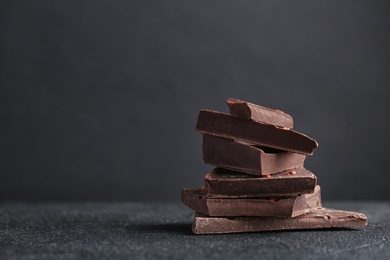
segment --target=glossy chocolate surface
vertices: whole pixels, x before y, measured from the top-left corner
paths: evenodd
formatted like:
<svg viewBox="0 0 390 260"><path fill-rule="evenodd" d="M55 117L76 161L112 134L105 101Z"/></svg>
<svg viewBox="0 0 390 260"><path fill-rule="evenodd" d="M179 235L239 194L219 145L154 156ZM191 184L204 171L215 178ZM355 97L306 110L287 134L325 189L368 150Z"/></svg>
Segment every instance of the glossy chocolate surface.
<svg viewBox="0 0 390 260"><path fill-rule="evenodd" d="M230 98L225 101L228 105L230 110L230 114L240 117L253 120L258 122L262 122L267 124L271 124L287 128L293 128L293 119L290 115L279 110L276 110L261 106L252 103L232 98Z"/></svg>
<svg viewBox="0 0 390 260"><path fill-rule="evenodd" d="M318 145L315 140L303 134L293 130L278 127L274 125L265 124L251 120L238 117L227 114L209 110L200 110L196 127L196 130L202 133L251 143L258 145L277 149L287 151L310 155Z"/></svg>
<svg viewBox="0 0 390 260"><path fill-rule="evenodd" d="M252 145L247 143L210 135L203 134L203 161L206 163L223 168L239 171L256 175L263 175L276 173L291 169L297 168L303 166L306 156L301 154Z"/></svg>

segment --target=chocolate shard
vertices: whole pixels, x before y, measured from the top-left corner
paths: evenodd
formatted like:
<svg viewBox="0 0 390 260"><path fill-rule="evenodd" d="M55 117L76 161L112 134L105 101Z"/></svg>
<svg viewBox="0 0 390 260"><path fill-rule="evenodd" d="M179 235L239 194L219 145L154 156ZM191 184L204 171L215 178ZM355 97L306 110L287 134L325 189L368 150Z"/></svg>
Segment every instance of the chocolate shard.
<svg viewBox="0 0 390 260"><path fill-rule="evenodd" d="M242 173L219 168L216 168L205 176L205 183L204 188L209 198L256 198L282 196L295 196L302 194L313 193L316 186L317 180L316 176L305 168L301 167L301 168L294 169L271 175L268 177L259 177Z"/></svg>
<svg viewBox="0 0 390 260"><path fill-rule="evenodd" d="M255 121L287 128L293 128L293 118L288 114L283 112L283 111L271 109L244 101L232 98L225 100L228 105L231 113L229 114L248 119L251 119Z"/></svg>
<svg viewBox="0 0 390 260"><path fill-rule="evenodd" d="M195 214L194 221L192 229L194 234L216 234L231 233L254 232L266 231L289 230L317 229L338 228L354 228L367 226L368 221L366 215L359 213L326 208L322 208L294 218L288 217L237 217L233 218L219 217L211 217L196 213Z"/></svg>
<svg viewBox="0 0 390 260"><path fill-rule="evenodd" d="M245 216L272 216L276 217L287 216L292 217L304 214L308 212L321 207L321 195L320 188L318 185L313 194L305 194L294 197L278 198L275 197L266 199L262 198L242 199L235 199L225 198L219 199L207 198L205 191L200 189L182 189L182 200L185 205L199 213L209 216L224 216L228 217Z"/></svg>
<svg viewBox="0 0 390 260"><path fill-rule="evenodd" d="M311 155L316 147L318 146L317 142L307 136L296 131L258 122L251 120L245 119L227 114L209 110L200 110L196 127L196 130L204 134L213 135L237 140L252 143L257 145L269 147L281 150Z"/></svg>
<svg viewBox="0 0 390 260"><path fill-rule="evenodd" d="M303 166L306 156L302 154L295 153L278 150L266 147L261 147L242 142L215 136L204 134L203 137L203 161L205 162L220 167L240 171L251 174L258 175L263 175L277 173L286 170L297 168Z"/></svg>

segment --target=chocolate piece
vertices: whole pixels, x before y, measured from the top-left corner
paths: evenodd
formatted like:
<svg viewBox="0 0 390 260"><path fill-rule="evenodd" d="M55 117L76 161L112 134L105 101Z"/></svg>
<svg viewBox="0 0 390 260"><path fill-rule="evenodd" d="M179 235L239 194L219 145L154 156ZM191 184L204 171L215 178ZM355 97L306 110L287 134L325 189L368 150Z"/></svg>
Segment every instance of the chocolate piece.
<svg viewBox="0 0 390 260"><path fill-rule="evenodd" d="M313 194L306 194L293 197L282 198L262 199L255 198L251 199L231 199L227 198L219 199L207 198L204 190L198 189L182 189L182 200L185 205L199 213L210 216L291 216L296 216L301 215L310 211L321 207L321 198L320 187L317 185Z"/></svg>
<svg viewBox="0 0 390 260"><path fill-rule="evenodd" d="M196 127L196 130L202 133L233 139L282 150L311 155L316 147L318 146L317 142L305 135L290 129L280 128L274 125L265 124L246 119L214 111L206 110L200 110Z"/></svg>
<svg viewBox="0 0 390 260"><path fill-rule="evenodd" d="M333 209L322 208L294 218L288 217L238 217L234 218L214 217L210 217L197 213L195 215L192 229L194 234L212 234L231 233L254 232L265 231L288 230L316 229L335 228L353 228L366 226L368 222L367 218L364 214Z"/></svg>
<svg viewBox="0 0 390 260"><path fill-rule="evenodd" d="M210 135L203 135L203 161L216 166L228 169L236 170L256 175L263 175L281 172L285 170L292 169L303 166L306 155L283 151L265 147L259 147L231 139L228 139Z"/></svg>
<svg viewBox="0 0 390 260"><path fill-rule="evenodd" d="M257 105L244 101L232 98L228 98L230 99L226 100L230 110L230 114L247 119L251 119L255 121L262 122L287 128L293 128L293 119L290 115L285 113L282 111L268 108Z"/></svg>
<svg viewBox="0 0 390 260"><path fill-rule="evenodd" d="M268 178L264 177L259 177L238 172L217 168L210 173L206 174L204 188L207 193L207 197L212 198L256 198L263 197L286 196L296 196L300 194L313 193L316 186L317 180L316 175L302 167L300 168L294 169L271 175Z"/></svg>

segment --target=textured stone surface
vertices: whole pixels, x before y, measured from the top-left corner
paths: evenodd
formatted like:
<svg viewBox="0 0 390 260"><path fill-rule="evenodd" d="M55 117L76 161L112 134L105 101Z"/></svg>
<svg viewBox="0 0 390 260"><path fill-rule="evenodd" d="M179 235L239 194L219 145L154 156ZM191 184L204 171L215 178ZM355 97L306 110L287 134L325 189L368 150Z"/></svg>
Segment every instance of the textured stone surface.
<svg viewBox="0 0 390 260"><path fill-rule="evenodd" d="M354 230L331 230L272 232L219 235L193 235L191 231L193 212L180 204L101 203L55 204L0 204L0 258L35 259L64 259L87 258L100 259L125 258L140 259L144 258L175 259L249 259L258 258L319 259L385 259L390 257L390 203L378 202L325 202L323 206L353 211L361 212L367 215L369 222L367 227Z"/></svg>

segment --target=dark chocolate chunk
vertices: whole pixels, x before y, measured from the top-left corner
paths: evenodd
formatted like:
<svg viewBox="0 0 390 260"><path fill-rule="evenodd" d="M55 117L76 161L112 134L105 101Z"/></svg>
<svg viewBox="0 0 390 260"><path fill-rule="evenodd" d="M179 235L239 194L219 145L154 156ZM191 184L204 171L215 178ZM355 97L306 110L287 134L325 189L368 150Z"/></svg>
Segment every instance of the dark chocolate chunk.
<svg viewBox="0 0 390 260"><path fill-rule="evenodd" d="M237 217L233 218L219 217L211 217L196 213L195 215L192 229L194 234L214 234L231 233L254 232L266 231L287 230L319 229L332 228L353 228L366 226L368 222L367 218L364 214L333 209L322 208L297 217Z"/></svg>
<svg viewBox="0 0 390 260"><path fill-rule="evenodd" d="M199 113L196 130L202 133L212 135L228 138L251 143L258 145L269 147L281 150L311 155L316 147L318 146L317 142L305 135L290 129L281 128L274 125L265 124L219 112L207 110L201 110Z"/></svg>
<svg viewBox="0 0 390 260"><path fill-rule="evenodd" d="M230 99L226 100L230 110L230 114L240 117L253 120L259 122L263 122L267 124L271 124L287 128L293 128L293 119L290 115L285 113L282 111L268 108L257 105L244 101L232 98L228 98Z"/></svg>
<svg viewBox="0 0 390 260"><path fill-rule="evenodd" d="M317 185L313 194L306 194L293 197L277 198L261 198L237 199L223 198L219 199L207 198L205 191L201 189L182 189L182 200L185 205L199 213L210 216L273 216L277 217L282 216L296 216L301 215L310 211L321 207L321 196L320 187Z"/></svg>
<svg viewBox="0 0 390 260"><path fill-rule="evenodd" d="M257 147L243 142L205 134L203 137L203 162L211 164L220 167L244 172L256 175L263 175L277 173L285 170L292 169L303 166L306 156L302 154L295 153L263 147Z"/></svg>
<svg viewBox="0 0 390 260"><path fill-rule="evenodd" d="M300 194L313 193L316 186L317 180L316 175L302 167L300 168L294 169L271 175L268 178L264 177L259 177L238 172L217 168L210 173L206 174L204 188L207 193L207 197L214 198L256 198L263 197L286 196L296 196Z"/></svg>

